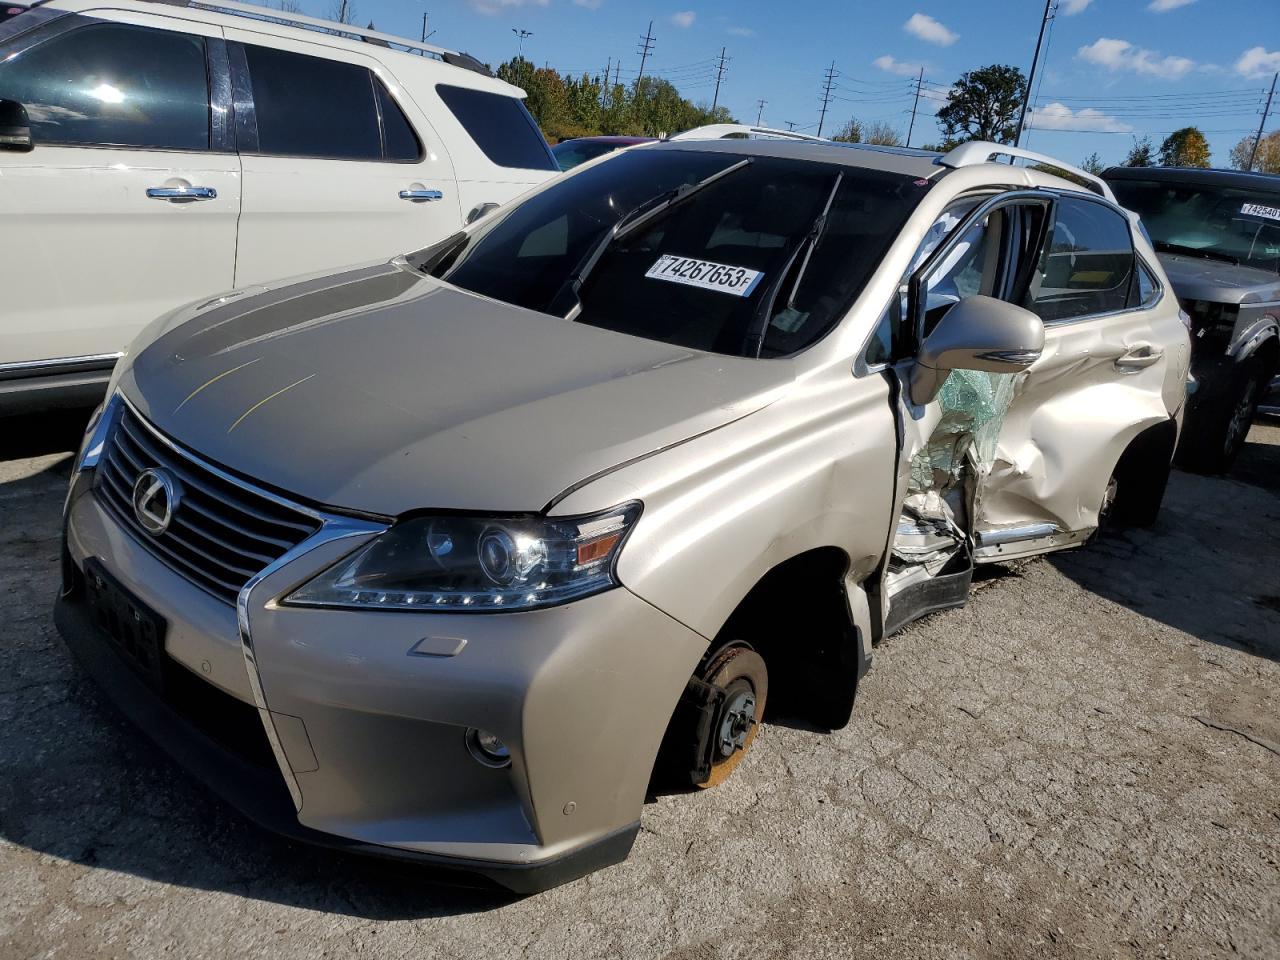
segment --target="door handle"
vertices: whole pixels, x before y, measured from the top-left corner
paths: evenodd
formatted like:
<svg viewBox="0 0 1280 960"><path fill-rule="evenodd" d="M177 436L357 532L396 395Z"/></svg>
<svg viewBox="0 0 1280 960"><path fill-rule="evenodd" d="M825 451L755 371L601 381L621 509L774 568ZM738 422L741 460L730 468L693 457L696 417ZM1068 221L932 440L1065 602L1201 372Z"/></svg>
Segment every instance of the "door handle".
<svg viewBox="0 0 1280 960"><path fill-rule="evenodd" d="M216 199L217 195L216 189L211 187L185 186L181 187L154 187L145 189L147 198L165 200L172 203L183 203Z"/></svg>
<svg viewBox="0 0 1280 960"><path fill-rule="evenodd" d="M1132 346L1114 362L1115 369L1122 373L1134 373L1157 364L1163 358L1163 351L1157 349L1147 343L1140 343Z"/></svg>
<svg viewBox="0 0 1280 960"><path fill-rule="evenodd" d="M399 191L398 195L400 199L418 203L432 201L437 201L443 199L443 192L435 189L407 189Z"/></svg>

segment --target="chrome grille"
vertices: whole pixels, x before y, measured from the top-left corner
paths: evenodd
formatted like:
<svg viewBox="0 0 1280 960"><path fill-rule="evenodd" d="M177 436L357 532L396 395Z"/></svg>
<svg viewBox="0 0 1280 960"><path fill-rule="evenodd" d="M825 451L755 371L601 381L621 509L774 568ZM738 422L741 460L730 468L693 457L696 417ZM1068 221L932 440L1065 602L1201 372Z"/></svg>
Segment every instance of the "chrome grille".
<svg viewBox="0 0 1280 960"><path fill-rule="evenodd" d="M188 580L219 598L233 604L239 591L255 575L319 529L320 522L308 514L225 477L165 443L126 405L110 434L98 467L95 488L99 501L140 543ZM184 492L166 532L154 537L141 526L133 509L132 493L137 476L148 468L164 468L179 480Z"/></svg>

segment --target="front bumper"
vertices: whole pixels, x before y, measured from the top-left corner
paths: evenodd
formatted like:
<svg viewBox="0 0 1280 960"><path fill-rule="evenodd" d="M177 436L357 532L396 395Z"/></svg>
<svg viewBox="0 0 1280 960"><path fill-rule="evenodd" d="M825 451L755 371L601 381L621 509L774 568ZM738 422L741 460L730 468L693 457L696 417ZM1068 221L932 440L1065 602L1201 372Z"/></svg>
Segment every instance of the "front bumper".
<svg viewBox="0 0 1280 960"><path fill-rule="evenodd" d="M278 599L366 540L368 536L304 544L291 561L255 581L237 611L189 583L138 542L97 503L89 480L81 479L68 505L65 559L70 588L58 604L57 623L69 646L128 716L190 771L252 819L271 829L310 842L477 872L521 893L544 889L625 858L634 838L654 759L673 707L706 646L705 639L621 588L561 607L516 614L465 615L312 609L282 606ZM166 668L202 694L167 699L134 674L90 621L77 579L89 558L96 558L123 586L166 620ZM491 730L510 747L512 765L498 770L479 764L466 749L465 730ZM246 713L262 717L254 756L217 733ZM190 717L185 707L196 700L211 705L212 716ZM242 656L240 630L251 636L252 657ZM276 747L261 749L269 731Z"/></svg>

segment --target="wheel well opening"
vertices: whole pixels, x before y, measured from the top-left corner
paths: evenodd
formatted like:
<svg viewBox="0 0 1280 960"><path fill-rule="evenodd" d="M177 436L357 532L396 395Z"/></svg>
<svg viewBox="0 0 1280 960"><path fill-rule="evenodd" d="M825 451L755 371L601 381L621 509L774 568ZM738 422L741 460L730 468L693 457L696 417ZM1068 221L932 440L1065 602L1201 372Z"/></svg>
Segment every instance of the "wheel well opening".
<svg viewBox="0 0 1280 960"><path fill-rule="evenodd" d="M1116 498L1112 505L1112 519L1118 526L1148 526L1155 522L1163 499L1177 438L1177 426L1173 419L1169 419L1144 430L1131 441L1117 462L1113 475L1117 483Z"/></svg>

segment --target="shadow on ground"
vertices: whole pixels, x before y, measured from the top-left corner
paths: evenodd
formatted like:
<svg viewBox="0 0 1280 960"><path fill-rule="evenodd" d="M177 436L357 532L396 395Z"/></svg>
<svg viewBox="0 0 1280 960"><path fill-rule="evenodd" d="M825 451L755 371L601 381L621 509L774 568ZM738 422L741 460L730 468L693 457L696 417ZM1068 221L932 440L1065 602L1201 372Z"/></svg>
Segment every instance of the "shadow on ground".
<svg viewBox="0 0 1280 960"><path fill-rule="evenodd" d="M1280 428L1261 420L1255 426L1235 468L1226 477L1208 477L1174 471L1158 523L1149 530L1122 531L1104 537L1087 548L1051 556L1048 562L1089 591L1206 641L1245 650L1274 659L1280 659L1280 511Z"/></svg>

